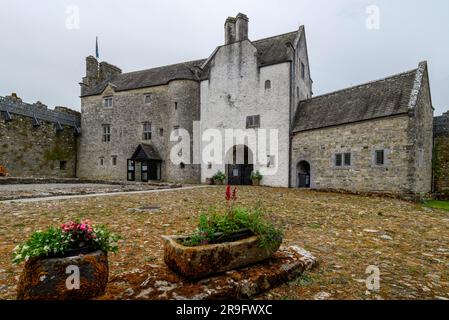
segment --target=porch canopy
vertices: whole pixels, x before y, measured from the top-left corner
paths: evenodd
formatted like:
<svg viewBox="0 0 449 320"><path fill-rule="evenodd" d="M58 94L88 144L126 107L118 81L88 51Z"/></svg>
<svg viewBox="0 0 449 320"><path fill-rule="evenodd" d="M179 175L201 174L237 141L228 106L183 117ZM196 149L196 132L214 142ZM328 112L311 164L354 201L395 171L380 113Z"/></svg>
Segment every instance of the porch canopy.
<svg viewBox="0 0 449 320"><path fill-rule="evenodd" d="M127 181L136 181L136 163L141 163L140 170L140 179L142 182L146 182L150 180L161 180L161 167L162 159L157 151L153 145L147 144L140 144L135 151L132 156L132 157L128 159Z"/></svg>
<svg viewBox="0 0 449 320"><path fill-rule="evenodd" d="M140 144L135 151L132 156L129 160L138 162L147 161L152 161L150 160L157 161L162 161L162 159L157 151L154 147L153 145L147 144Z"/></svg>

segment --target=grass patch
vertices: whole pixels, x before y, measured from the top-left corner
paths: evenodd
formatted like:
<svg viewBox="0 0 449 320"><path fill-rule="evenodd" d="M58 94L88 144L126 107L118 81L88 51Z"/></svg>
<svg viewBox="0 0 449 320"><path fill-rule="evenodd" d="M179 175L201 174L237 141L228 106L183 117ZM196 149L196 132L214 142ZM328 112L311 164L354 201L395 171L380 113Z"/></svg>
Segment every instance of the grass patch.
<svg viewBox="0 0 449 320"><path fill-rule="evenodd" d="M449 201L444 201L430 200L428 201L424 201L423 204L424 206L436 209L439 209L449 211Z"/></svg>

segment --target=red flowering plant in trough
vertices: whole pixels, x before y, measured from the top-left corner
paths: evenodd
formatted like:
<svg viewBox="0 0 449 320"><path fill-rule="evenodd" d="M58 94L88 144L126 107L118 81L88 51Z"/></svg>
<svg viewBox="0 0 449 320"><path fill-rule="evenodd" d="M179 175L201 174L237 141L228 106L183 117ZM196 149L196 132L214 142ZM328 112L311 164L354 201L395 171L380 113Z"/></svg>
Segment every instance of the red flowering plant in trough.
<svg viewBox="0 0 449 320"><path fill-rule="evenodd" d="M23 261L27 261L31 258L40 258L66 256L78 252L81 254L100 250L106 252L112 252L116 253L118 250L117 242L121 237L110 232L106 226L102 225L93 225L91 221L87 219L82 219L75 221L70 221L61 225L59 228L51 227L44 231L40 231L34 232L26 242L17 246L14 250L13 255L13 263L19 263Z"/></svg>
<svg viewBox="0 0 449 320"><path fill-rule="evenodd" d="M226 209L224 214L220 214L218 210L214 209L211 213L201 215L196 233L184 240L183 243L186 246L196 246L203 245L226 242L230 239L239 239L255 235L259 237L261 246L265 247L276 246L279 241L283 236L283 232L266 219L265 218L265 212L260 206L250 209L238 206L237 203L238 198L237 193L237 186L232 189L231 185L227 185L225 193Z"/></svg>

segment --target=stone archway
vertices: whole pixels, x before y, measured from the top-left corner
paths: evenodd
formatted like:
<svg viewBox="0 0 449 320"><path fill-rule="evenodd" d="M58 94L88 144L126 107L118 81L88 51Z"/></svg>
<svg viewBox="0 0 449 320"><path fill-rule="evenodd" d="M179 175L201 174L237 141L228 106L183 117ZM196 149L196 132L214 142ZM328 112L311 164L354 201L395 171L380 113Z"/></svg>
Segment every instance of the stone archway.
<svg viewBox="0 0 449 320"><path fill-rule="evenodd" d="M251 174L254 169L253 154L249 147L245 145L236 145L229 150L226 154L226 171L227 183L231 185L252 185Z"/></svg>
<svg viewBox="0 0 449 320"><path fill-rule="evenodd" d="M310 188L311 186L311 168L309 162L305 161L300 161L297 165L297 187L300 188Z"/></svg>

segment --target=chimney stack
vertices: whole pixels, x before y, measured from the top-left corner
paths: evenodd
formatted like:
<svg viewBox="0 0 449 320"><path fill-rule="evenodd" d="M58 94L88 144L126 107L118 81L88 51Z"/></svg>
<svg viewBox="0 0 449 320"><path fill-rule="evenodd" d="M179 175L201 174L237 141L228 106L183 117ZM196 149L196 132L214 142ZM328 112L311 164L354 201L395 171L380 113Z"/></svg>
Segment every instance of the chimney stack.
<svg viewBox="0 0 449 320"><path fill-rule="evenodd" d="M237 42L245 40L248 40L248 26L249 20L247 16L245 14L239 13L236 18L236 35L237 33L236 40Z"/></svg>
<svg viewBox="0 0 449 320"><path fill-rule="evenodd" d="M86 77L83 78L83 84L89 86L93 85L97 82L98 78L98 69L99 65L97 60L96 58L92 56L88 56L86 59Z"/></svg>
<svg viewBox="0 0 449 320"><path fill-rule="evenodd" d="M236 40L236 19L232 17L228 17L225 23L225 45L227 45L235 42Z"/></svg>

